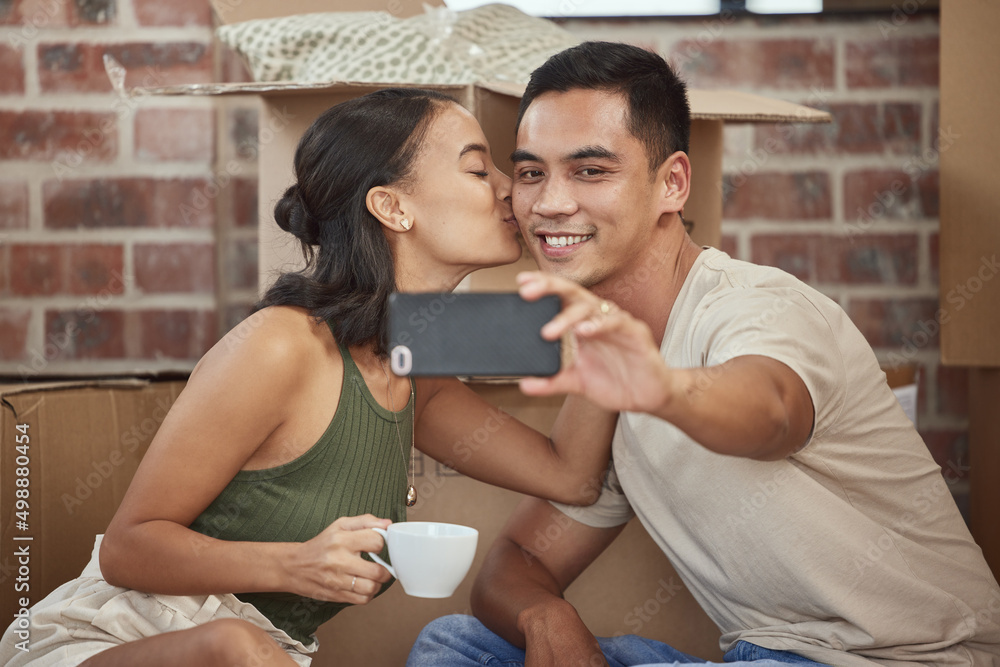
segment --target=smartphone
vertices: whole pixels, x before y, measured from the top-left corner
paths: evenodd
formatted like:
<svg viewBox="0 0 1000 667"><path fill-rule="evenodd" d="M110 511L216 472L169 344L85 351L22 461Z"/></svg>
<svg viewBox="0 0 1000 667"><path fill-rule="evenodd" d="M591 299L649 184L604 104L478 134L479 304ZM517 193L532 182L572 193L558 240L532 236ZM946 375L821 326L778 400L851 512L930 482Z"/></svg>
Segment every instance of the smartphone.
<svg viewBox="0 0 1000 667"><path fill-rule="evenodd" d="M522 299L518 293L392 293L389 298L389 345L391 368L399 376L451 376L496 377L545 376L555 375L560 369L560 341L548 341L541 338L540 329L562 309L558 296L547 296L532 302Z"/></svg>

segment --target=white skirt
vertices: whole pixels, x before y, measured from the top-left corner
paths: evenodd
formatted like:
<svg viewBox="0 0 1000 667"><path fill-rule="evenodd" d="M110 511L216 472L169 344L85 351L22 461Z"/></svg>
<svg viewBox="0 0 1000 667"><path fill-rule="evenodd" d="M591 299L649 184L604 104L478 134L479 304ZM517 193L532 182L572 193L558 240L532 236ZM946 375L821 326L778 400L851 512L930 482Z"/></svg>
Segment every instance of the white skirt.
<svg viewBox="0 0 1000 667"><path fill-rule="evenodd" d="M16 619L0 640L0 666L75 667L93 655L121 644L173 631L189 629L216 619L243 619L266 631L297 664L308 667L319 643L313 641L308 647L277 628L251 604L242 602L231 594L199 596L177 596L150 594L112 586L105 581L100 570L98 555L102 536L98 534L90 561L78 578L59 587L31 608L27 646Z"/></svg>

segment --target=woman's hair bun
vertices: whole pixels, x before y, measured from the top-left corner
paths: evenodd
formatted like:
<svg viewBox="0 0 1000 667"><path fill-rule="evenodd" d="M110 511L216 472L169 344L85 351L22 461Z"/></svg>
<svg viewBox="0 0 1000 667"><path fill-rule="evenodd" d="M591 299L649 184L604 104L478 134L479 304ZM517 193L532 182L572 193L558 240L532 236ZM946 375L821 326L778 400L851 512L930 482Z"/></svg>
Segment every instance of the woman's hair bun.
<svg viewBox="0 0 1000 667"><path fill-rule="evenodd" d="M292 234L302 242L309 245L317 245L319 241L319 226L317 222L309 213L301 197L299 186L297 183L287 188L283 196L277 203L274 210L274 218L280 228Z"/></svg>

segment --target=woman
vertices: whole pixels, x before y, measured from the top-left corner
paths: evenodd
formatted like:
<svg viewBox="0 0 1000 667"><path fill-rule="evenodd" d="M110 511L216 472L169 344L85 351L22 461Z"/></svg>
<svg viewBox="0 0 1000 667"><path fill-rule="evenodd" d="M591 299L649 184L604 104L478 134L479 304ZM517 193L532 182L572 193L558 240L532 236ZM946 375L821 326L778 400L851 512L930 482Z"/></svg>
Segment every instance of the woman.
<svg viewBox="0 0 1000 667"><path fill-rule="evenodd" d="M32 652L18 653L8 633L0 655L14 664L109 665L308 664L316 627L347 605L367 603L388 586L389 573L360 554L383 549L382 538L370 528L405 519L410 445L472 477L530 494L576 504L591 500L607 461L614 418L574 399L567 401L550 439L509 418L474 455L460 457L451 449L490 418L491 407L456 379L404 379L387 372L386 303L390 291L450 291L472 270L516 261L521 251L509 202L510 180L493 166L487 141L474 117L448 97L429 91L394 89L373 93L329 109L304 133L295 156L296 180L274 208L278 224L301 240L309 261L305 270L280 276L255 313L227 335L202 358L150 446L121 505L83 575L39 603L32 612Z"/></svg>

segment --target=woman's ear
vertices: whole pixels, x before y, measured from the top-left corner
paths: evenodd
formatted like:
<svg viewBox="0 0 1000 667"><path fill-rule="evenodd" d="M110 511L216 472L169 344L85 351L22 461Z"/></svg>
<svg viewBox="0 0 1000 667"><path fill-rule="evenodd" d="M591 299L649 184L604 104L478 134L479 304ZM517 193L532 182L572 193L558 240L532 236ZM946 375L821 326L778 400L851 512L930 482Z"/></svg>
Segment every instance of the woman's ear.
<svg viewBox="0 0 1000 667"><path fill-rule="evenodd" d="M690 194L691 178L691 169L690 160L687 154L681 151L677 151L667 158L657 171L656 182L663 187L661 202L663 212L681 212Z"/></svg>
<svg viewBox="0 0 1000 667"><path fill-rule="evenodd" d="M375 186L369 190L366 196L366 204L368 209L377 220L388 229L397 232L406 232L412 227L413 218L405 213L403 209L404 204L400 200L398 193L389 187L383 186Z"/></svg>

